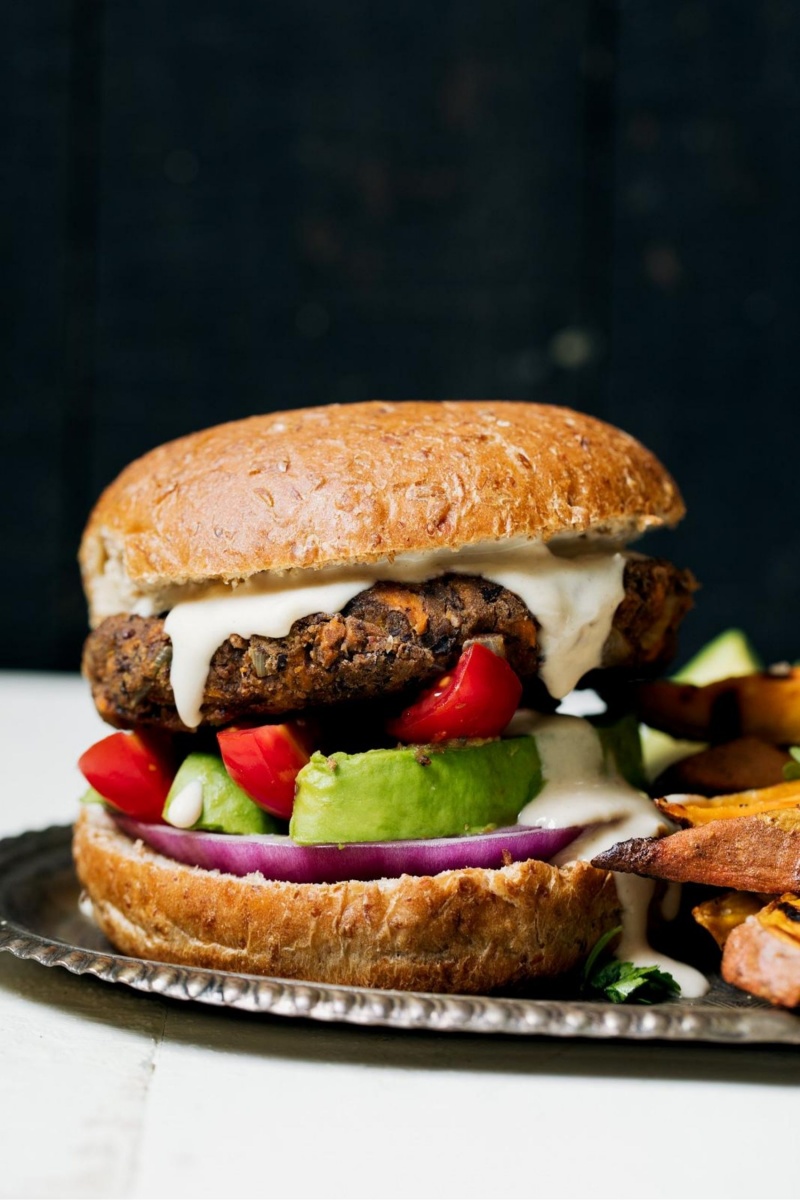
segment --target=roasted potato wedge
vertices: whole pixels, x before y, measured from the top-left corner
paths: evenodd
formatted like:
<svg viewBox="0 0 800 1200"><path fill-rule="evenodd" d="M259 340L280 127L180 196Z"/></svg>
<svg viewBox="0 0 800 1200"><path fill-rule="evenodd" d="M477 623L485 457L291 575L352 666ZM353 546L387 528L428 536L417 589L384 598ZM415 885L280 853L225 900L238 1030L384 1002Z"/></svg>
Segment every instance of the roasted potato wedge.
<svg viewBox="0 0 800 1200"><path fill-rule="evenodd" d="M777 1005L794 1008L800 1005L800 897L794 894L784 894L732 930L725 943L722 961L722 976L727 982Z"/></svg>
<svg viewBox="0 0 800 1200"><path fill-rule="evenodd" d="M687 828L662 838L633 839L616 845L593 859L592 863L598 868L679 882L692 882L739 890L775 894L800 891L800 810L792 808L725 820L713 820L694 828Z"/></svg>
<svg viewBox="0 0 800 1200"><path fill-rule="evenodd" d="M762 910L767 900L763 895L748 892L732 891L703 902L692 909L692 915L697 923L709 932L720 948L724 947L730 933L749 917Z"/></svg>
<svg viewBox="0 0 800 1200"><path fill-rule="evenodd" d="M759 738L748 736L701 750L675 762L656 779L652 789L659 794L684 793L712 796L728 793L736 793L755 788L765 788L784 782L783 767L793 759L786 751Z"/></svg>
<svg viewBox="0 0 800 1200"><path fill-rule="evenodd" d="M800 809L800 780L779 783L775 786L748 790L737 793L711 797L695 795L675 795L658 798L654 802L659 810L677 824L686 827L694 827L714 821L734 819L786 809Z"/></svg>
<svg viewBox="0 0 800 1200"><path fill-rule="evenodd" d="M763 672L724 680L701 687L664 680L642 684L638 689L637 710L640 719L650 726L676 737L703 742L724 742L743 736L754 736L776 745L792 745L800 742L800 668L787 668L780 672Z"/></svg>

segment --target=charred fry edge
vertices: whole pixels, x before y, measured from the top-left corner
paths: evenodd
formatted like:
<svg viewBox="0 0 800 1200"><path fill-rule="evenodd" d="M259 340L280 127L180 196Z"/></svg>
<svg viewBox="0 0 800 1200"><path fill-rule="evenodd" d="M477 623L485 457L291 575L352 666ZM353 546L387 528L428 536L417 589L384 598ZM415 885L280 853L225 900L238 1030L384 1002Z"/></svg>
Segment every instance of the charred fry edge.
<svg viewBox="0 0 800 1200"><path fill-rule="evenodd" d="M788 809L751 816L709 822L696 828L684 829L660 839L634 839L618 844L592 860L593 865L610 870L679 882L692 882L740 890L776 894L784 892L800 892L800 810Z"/></svg>

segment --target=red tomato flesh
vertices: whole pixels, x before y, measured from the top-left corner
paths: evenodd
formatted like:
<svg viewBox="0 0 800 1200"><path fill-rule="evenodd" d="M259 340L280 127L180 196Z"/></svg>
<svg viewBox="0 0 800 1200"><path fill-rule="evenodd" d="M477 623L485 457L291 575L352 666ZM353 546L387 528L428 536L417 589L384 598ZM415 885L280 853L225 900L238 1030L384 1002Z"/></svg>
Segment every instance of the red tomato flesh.
<svg viewBox="0 0 800 1200"><path fill-rule="evenodd" d="M288 820L292 813L297 773L311 758L307 730L295 723L245 728L229 728L218 733L218 742L223 761L230 776L247 794L257 804L273 815Z"/></svg>
<svg viewBox="0 0 800 1200"><path fill-rule="evenodd" d="M461 656L454 669L444 676L398 716L387 723L387 731L402 742L424 744L459 738L489 738L499 736L508 724L517 708L522 694L522 683L507 662L480 643L473 643Z"/></svg>
<svg viewBox="0 0 800 1200"><path fill-rule="evenodd" d="M169 741L157 735L139 731L131 733L117 732L94 744L79 759L78 766L90 785L110 804L124 813L143 821L157 822L161 820L163 807L175 773L175 767Z"/></svg>

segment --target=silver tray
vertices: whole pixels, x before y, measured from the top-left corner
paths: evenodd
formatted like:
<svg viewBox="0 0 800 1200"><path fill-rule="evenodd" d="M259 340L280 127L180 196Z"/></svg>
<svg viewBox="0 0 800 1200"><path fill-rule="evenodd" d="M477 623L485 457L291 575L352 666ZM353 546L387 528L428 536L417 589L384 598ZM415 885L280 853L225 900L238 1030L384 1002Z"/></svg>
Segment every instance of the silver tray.
<svg viewBox="0 0 800 1200"><path fill-rule="evenodd" d="M0 841L0 949L42 963L169 998L278 1016L370 1026L457 1033L715 1042L800 1044L800 1016L774 1009L713 978L711 993L700 1001L674 1001L650 1007L564 999L538 999L496 996L449 996L352 988L183 967L132 958L116 953L98 930L78 910L79 887L70 857L71 826L59 826Z"/></svg>

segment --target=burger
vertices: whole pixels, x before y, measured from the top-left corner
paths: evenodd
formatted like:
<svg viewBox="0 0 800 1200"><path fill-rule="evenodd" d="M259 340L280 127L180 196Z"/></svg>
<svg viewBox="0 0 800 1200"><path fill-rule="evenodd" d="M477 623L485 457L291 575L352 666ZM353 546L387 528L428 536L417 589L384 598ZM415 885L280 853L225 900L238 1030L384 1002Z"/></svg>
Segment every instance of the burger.
<svg viewBox="0 0 800 1200"><path fill-rule="evenodd" d="M609 827L608 845L643 828L645 799L625 780L619 728L604 731L553 711L576 686L608 687L618 697L628 682L658 672L670 661L695 584L689 573L625 548L644 531L675 524L685 511L675 482L655 457L630 436L598 420L564 408L518 402L410 402L313 407L237 420L163 445L133 463L105 490L90 517L79 553L92 626L82 664L99 714L117 731L87 750L80 762L91 788L75 828L74 861L95 919L112 943L133 956L217 969L369 987L480 992L570 972L633 905L610 874L590 866L598 829Z"/></svg>

